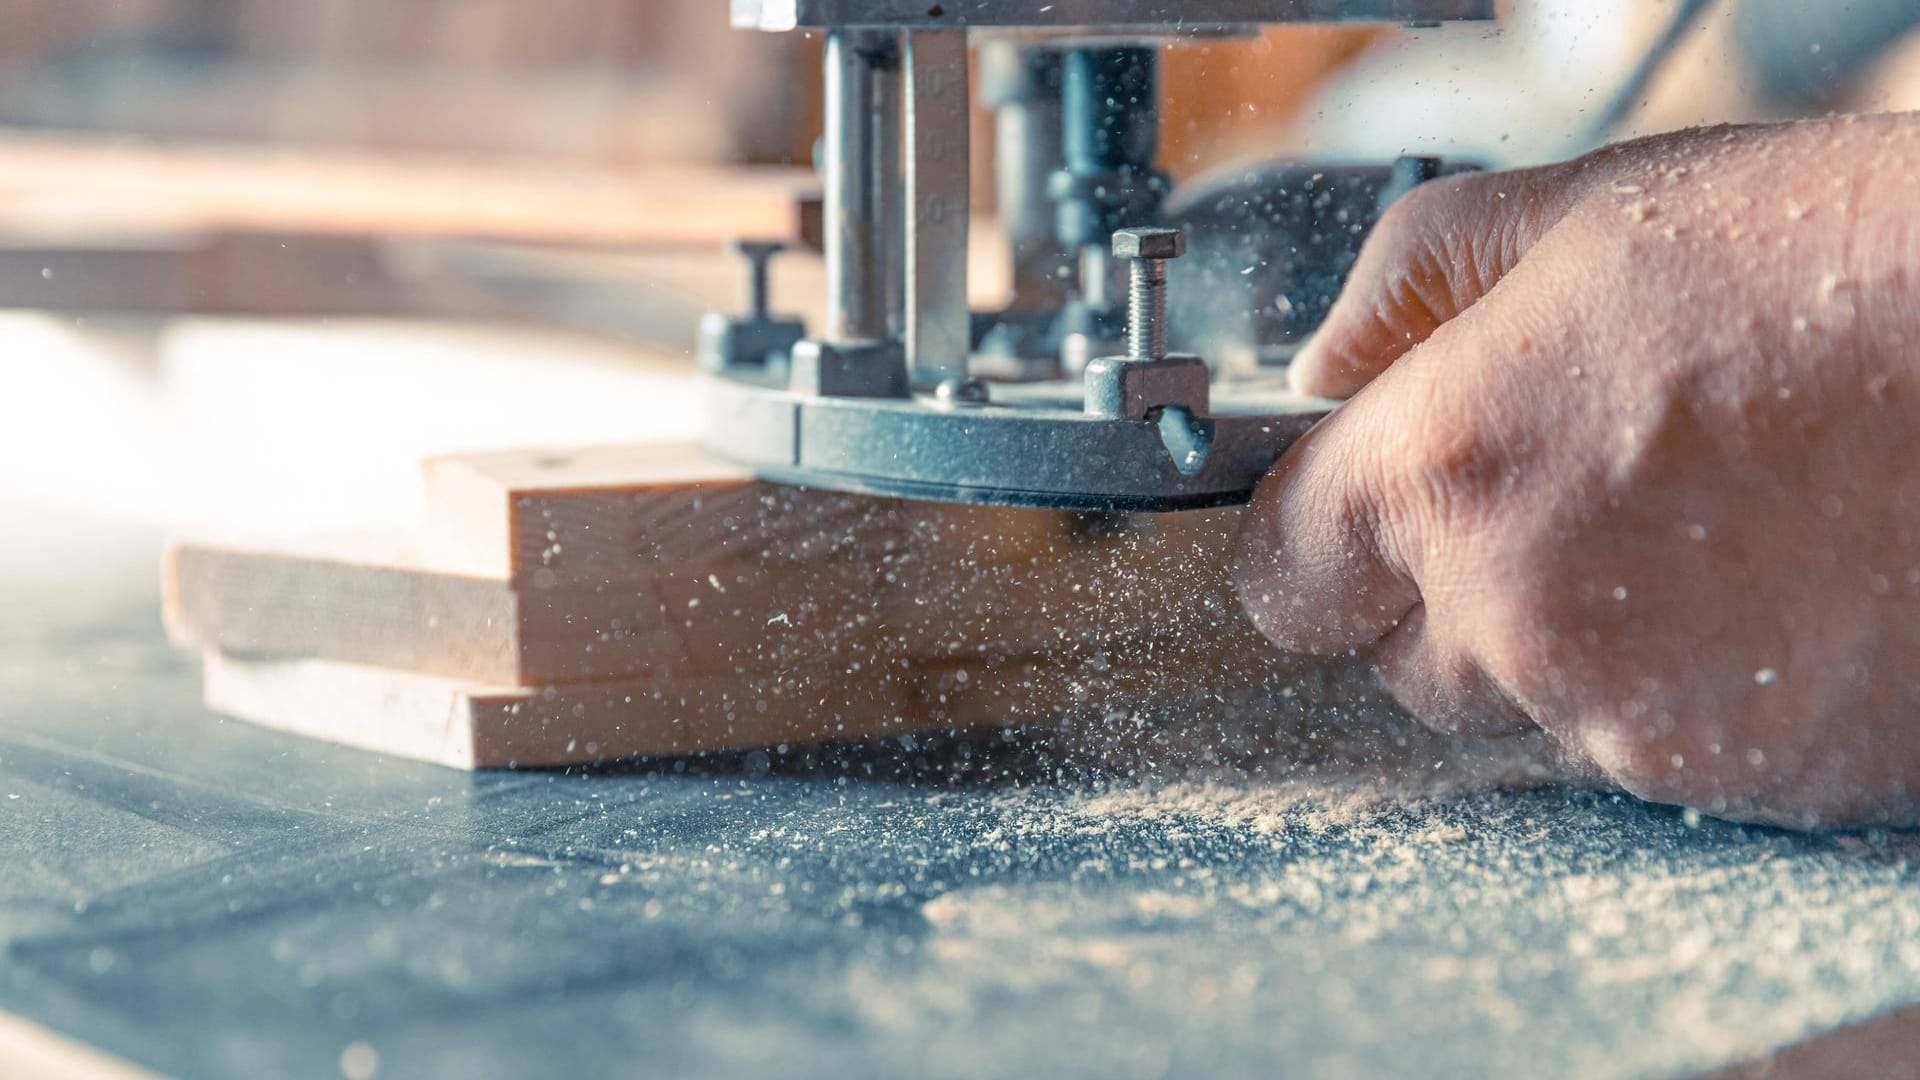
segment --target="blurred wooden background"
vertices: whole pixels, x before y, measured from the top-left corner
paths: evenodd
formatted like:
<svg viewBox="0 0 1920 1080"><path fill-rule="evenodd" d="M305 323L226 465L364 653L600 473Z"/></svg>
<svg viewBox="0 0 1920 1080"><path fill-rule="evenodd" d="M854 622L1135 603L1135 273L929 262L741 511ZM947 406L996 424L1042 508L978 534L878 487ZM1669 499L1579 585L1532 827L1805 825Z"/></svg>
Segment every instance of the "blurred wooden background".
<svg viewBox="0 0 1920 1080"><path fill-rule="evenodd" d="M664 161L805 160L812 96L790 91L808 69L799 39L729 32L723 4L710 0L166 0L0 0L0 124L131 133L205 141L266 140L413 150L568 157L616 165Z"/></svg>
<svg viewBox="0 0 1920 1080"><path fill-rule="evenodd" d="M716 0L61 0L0 0L0 126L123 134L201 142L258 141L473 155L555 158L616 168L665 162L807 163L818 127L818 40L804 34L774 35L733 32ZM1347 28L1275 28L1256 39L1196 43L1171 50L1166 65L1165 160L1181 175L1275 142L1318 84L1385 31Z"/></svg>

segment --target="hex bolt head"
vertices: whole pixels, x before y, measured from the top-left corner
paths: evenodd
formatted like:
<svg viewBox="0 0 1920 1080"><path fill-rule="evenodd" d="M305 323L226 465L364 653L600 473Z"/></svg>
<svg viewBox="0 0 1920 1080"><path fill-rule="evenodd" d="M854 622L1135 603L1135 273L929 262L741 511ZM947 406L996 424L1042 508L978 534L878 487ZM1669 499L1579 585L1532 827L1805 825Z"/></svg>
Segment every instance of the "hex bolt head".
<svg viewBox="0 0 1920 1080"><path fill-rule="evenodd" d="M783 241L770 240L734 239L729 245L731 251L753 261L758 261L768 259L786 250L787 246Z"/></svg>
<svg viewBox="0 0 1920 1080"><path fill-rule="evenodd" d="M1186 252L1186 237L1183 230L1157 227L1138 227L1118 230L1112 236L1112 250L1114 255L1122 258L1160 260L1179 258Z"/></svg>

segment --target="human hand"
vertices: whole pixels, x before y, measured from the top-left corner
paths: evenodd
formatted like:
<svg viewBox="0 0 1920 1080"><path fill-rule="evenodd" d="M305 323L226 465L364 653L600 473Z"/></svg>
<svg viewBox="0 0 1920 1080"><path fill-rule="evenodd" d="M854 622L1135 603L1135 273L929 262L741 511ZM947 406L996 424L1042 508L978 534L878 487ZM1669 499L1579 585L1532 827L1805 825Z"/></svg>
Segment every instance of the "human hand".
<svg viewBox="0 0 1920 1080"><path fill-rule="evenodd" d="M1877 116L1771 127L1700 130L1621 145L1560 166L1435 180L1396 205L1378 227L1326 324L1293 364L1294 385L1309 393L1352 398L1287 453L1257 491L1240 542L1237 587L1253 620L1281 648L1323 654L1371 646L1384 681L1406 708L1432 727L1494 734L1538 725L1634 794L1734 818L1803 826L1920 821L1920 116Z"/></svg>

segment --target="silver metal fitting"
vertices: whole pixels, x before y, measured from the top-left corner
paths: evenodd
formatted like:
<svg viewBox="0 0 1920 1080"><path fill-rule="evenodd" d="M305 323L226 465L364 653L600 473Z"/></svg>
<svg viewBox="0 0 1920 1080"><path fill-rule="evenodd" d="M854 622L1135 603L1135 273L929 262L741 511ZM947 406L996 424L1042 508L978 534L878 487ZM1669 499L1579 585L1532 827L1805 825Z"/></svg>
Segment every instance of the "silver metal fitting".
<svg viewBox="0 0 1920 1080"><path fill-rule="evenodd" d="M1210 374L1200 356L1167 354L1166 261L1185 254L1186 236L1178 229L1142 227L1118 230L1112 237L1113 255L1131 260L1127 335L1128 355L1103 357L1089 363L1084 374L1084 410L1090 415L1144 421L1157 410L1176 409L1188 417L1204 414L1209 408Z"/></svg>
<svg viewBox="0 0 1920 1080"><path fill-rule="evenodd" d="M1090 415L1129 420L1144 420L1156 409L1172 406L1182 407L1197 415L1209 409L1210 378L1208 369L1202 358L1192 355L1171 355L1143 361L1128 357L1101 357L1089 363L1084 375L1084 411Z"/></svg>
<svg viewBox="0 0 1920 1080"><path fill-rule="evenodd" d="M979 406L990 403L990 392L986 382L973 378L949 378L939 383L935 389L935 398L941 405L949 407Z"/></svg>
<svg viewBox="0 0 1920 1080"><path fill-rule="evenodd" d="M700 323L699 361L702 369L716 373L737 366L764 368L771 362L782 362L795 344L805 336L805 326L799 319L777 317L771 314L769 261L786 248L781 242L737 240L730 245L732 250L746 259L748 268L744 292L745 315L736 316L708 313Z"/></svg>
<svg viewBox="0 0 1920 1080"><path fill-rule="evenodd" d="M1181 257L1186 251L1186 238L1183 230L1157 227L1135 227L1116 231L1112 237L1113 252L1117 257L1141 260L1167 260Z"/></svg>
<svg viewBox="0 0 1920 1080"><path fill-rule="evenodd" d="M773 257L785 251L786 244L779 241L760 241L736 239L729 245L732 251L746 259L749 267L745 299L748 318L765 319L770 316L770 291L769 264Z"/></svg>
<svg viewBox="0 0 1920 1080"><path fill-rule="evenodd" d="M907 399L910 395L904 351L898 342L831 343L806 340L793 345L788 384L792 392L810 397L877 398Z"/></svg>
<svg viewBox="0 0 1920 1080"><path fill-rule="evenodd" d="M1111 239L1114 256L1130 259L1130 283L1128 303L1127 357L1132 360L1158 360L1166 357L1168 336L1165 261L1183 256L1186 245L1185 235L1179 229L1141 227L1117 230Z"/></svg>

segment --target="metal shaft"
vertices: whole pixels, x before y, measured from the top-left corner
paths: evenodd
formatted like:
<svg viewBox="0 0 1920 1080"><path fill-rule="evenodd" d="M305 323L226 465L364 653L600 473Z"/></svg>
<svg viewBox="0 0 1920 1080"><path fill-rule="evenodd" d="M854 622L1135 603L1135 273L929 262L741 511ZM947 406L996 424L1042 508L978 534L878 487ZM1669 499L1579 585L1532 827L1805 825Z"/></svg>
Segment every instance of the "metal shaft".
<svg viewBox="0 0 1920 1080"><path fill-rule="evenodd" d="M967 293L969 209L970 104L966 29L958 28L910 32L904 35L903 77L906 142L904 250L905 306L904 340L911 382L917 389L931 390L950 381L966 379L971 338Z"/></svg>
<svg viewBox="0 0 1920 1080"><path fill-rule="evenodd" d="M1130 264L1130 278L1127 343L1129 360L1159 360L1166 356L1168 347L1166 282L1167 272L1164 260L1150 258L1134 258Z"/></svg>
<svg viewBox="0 0 1920 1080"><path fill-rule="evenodd" d="M733 244L735 252L744 258L748 265L745 294L743 298L746 314L752 319L767 319L771 309L770 262L772 258L785 250L785 245L777 242L743 241Z"/></svg>
<svg viewBox="0 0 1920 1080"><path fill-rule="evenodd" d="M900 162L900 111L898 35L887 31L836 29L826 35L824 64L825 100L824 222L827 287L826 335L831 342L889 341L900 290L900 230L896 224Z"/></svg>
<svg viewBox="0 0 1920 1080"><path fill-rule="evenodd" d="M1002 39L986 41L979 49L983 101L994 113L996 210L1013 248L1013 276L1009 310L1022 311L1057 310L1067 296L1061 271L1071 255L1055 238L1054 205L1047 188L1051 175L1063 165L1061 50L1036 43Z"/></svg>
<svg viewBox="0 0 1920 1080"><path fill-rule="evenodd" d="M755 318L765 318L769 314L770 306L769 254L756 254L750 257L750 269L747 301L749 315Z"/></svg>

